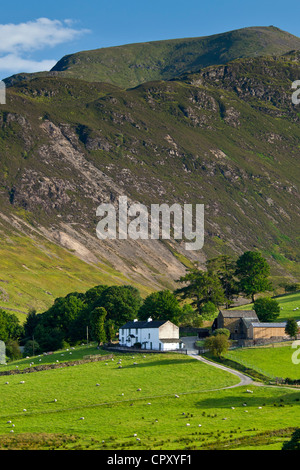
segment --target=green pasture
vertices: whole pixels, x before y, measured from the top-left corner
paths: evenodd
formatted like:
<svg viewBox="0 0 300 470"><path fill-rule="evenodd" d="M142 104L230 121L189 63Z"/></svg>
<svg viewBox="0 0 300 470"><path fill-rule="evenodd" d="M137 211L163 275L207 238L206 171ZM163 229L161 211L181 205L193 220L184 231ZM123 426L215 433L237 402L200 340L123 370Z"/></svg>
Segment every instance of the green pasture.
<svg viewBox="0 0 300 470"><path fill-rule="evenodd" d="M280 314L277 321L286 321L288 318L293 317L300 321L300 291L292 294L283 295L279 297L275 297L280 306ZM237 307L236 307L231 310L252 310L253 304L247 304Z"/></svg>
<svg viewBox="0 0 300 470"><path fill-rule="evenodd" d="M281 448L282 442L290 436L293 428L299 426L299 390L295 389L256 386L225 388L239 383L234 375L200 362L188 356L179 354L144 354L118 354L109 360L46 371L0 377L0 448L13 449L51 448L58 449L196 449L217 448L225 446L232 448L255 448L259 446ZM66 351L43 357L43 361L64 360ZM18 363L11 363L0 368L26 367L26 359ZM76 358L82 357L90 348L82 347L73 352ZM36 362L37 358L30 358L30 362ZM254 392L248 393L247 388Z"/></svg>

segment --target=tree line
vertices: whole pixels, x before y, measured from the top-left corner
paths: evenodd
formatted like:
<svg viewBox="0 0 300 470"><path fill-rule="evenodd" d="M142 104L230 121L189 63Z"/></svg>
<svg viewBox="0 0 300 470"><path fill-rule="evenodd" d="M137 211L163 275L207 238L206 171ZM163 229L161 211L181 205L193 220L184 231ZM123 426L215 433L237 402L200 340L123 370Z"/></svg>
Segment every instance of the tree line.
<svg viewBox="0 0 300 470"><path fill-rule="evenodd" d="M255 295L273 289L269 280L270 267L260 253L248 251L235 260L226 255L208 260L204 271L194 264L177 282L181 285L173 292L167 289L151 293L143 300L138 289L130 285L116 286L98 285L83 293L73 292L63 297L57 298L49 309L42 313L38 313L34 310L29 311L25 323L21 326L16 316L0 310L0 339L5 342L9 355L13 356L17 350L16 343L25 344L25 354L30 355L59 349L85 341L87 336L100 344L112 341L123 324L134 319L145 320L150 317L154 320L169 320L180 326L200 327L204 319L214 317L220 307L230 308L239 294L251 298L261 311L271 311L273 316L262 321L273 321L280 312L272 302L278 303L271 298L255 300ZM260 306L261 302L269 302L267 306Z"/></svg>

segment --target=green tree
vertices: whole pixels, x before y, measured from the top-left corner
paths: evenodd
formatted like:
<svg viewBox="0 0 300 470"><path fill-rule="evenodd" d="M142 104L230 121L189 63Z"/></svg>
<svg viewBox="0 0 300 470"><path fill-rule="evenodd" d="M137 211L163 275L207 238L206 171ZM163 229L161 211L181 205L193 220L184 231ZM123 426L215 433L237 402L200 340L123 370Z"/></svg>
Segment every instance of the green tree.
<svg viewBox="0 0 300 470"><path fill-rule="evenodd" d="M299 331L299 327L295 318L291 317L287 319L285 330L286 334L290 336L292 338L297 338L297 335Z"/></svg>
<svg viewBox="0 0 300 470"><path fill-rule="evenodd" d="M169 320L177 324L181 314L182 310L178 301L174 294L168 290L163 290L161 291L155 292L147 296L139 311L138 316L139 320L147 320L148 317L150 317L154 320Z"/></svg>
<svg viewBox="0 0 300 470"><path fill-rule="evenodd" d="M223 304L225 300L224 292L220 281L216 273L200 271L197 267L188 269L188 272L177 281L178 282L187 284L185 286L176 290L174 294L183 299L191 299L192 301L191 305L197 310L198 314L202 315L204 305L208 302L212 302L217 307Z"/></svg>
<svg viewBox="0 0 300 470"><path fill-rule="evenodd" d="M0 310L0 340L6 343L9 340L18 340L24 335L24 330L18 319L16 315L9 313L4 310Z"/></svg>
<svg viewBox="0 0 300 470"><path fill-rule="evenodd" d="M228 339L225 334L217 334L217 335L206 338L204 345L204 347L208 349L211 354L216 357L220 358L227 352L229 348L231 343Z"/></svg>
<svg viewBox="0 0 300 470"><path fill-rule="evenodd" d="M33 356L40 353L41 352L39 344L34 340L28 340L25 345L24 348L24 355L27 356Z"/></svg>
<svg viewBox="0 0 300 470"><path fill-rule="evenodd" d="M106 341L105 323L105 320L107 315L107 311L102 307L96 307L91 313L91 317L90 321L92 336L98 343L98 347Z"/></svg>
<svg viewBox="0 0 300 470"><path fill-rule="evenodd" d="M23 326L24 326L24 337L27 338L32 338L34 334L34 331L39 321L39 316L36 311L35 309L30 309L26 317L26 319Z"/></svg>
<svg viewBox="0 0 300 470"><path fill-rule="evenodd" d="M251 251L247 251L237 259L237 265L236 274L239 279L239 290L244 293L247 297L251 297L253 303L255 300L255 294L264 292L272 289L272 286L268 279L270 268L266 260L262 256L259 252Z"/></svg>
<svg viewBox="0 0 300 470"><path fill-rule="evenodd" d="M229 308L233 303L235 297L239 294L239 290L238 281L236 275L236 263L230 256L226 255L222 255L211 259L206 262L207 269L208 271L217 275L220 281L223 288L225 298L225 302L226 308Z"/></svg>
<svg viewBox="0 0 300 470"><path fill-rule="evenodd" d="M229 330L226 328L220 328L215 330L214 329L213 336L222 335L220 334L225 335L226 338L229 338L230 336L230 330Z"/></svg>
<svg viewBox="0 0 300 470"><path fill-rule="evenodd" d="M116 333L115 325L113 321L111 320L107 320L105 324L106 337L108 342L112 342L114 340Z"/></svg>
<svg viewBox="0 0 300 470"><path fill-rule="evenodd" d="M10 339L9 339L6 344L6 355L12 360L20 359L22 356L18 342L18 341Z"/></svg>
<svg viewBox="0 0 300 470"><path fill-rule="evenodd" d="M276 300L269 297L264 297L266 298L260 298L255 301L253 305L253 309L254 309L257 315L259 320L262 322L274 322L278 317L280 313L280 308L279 304Z"/></svg>
<svg viewBox="0 0 300 470"><path fill-rule="evenodd" d="M129 321L137 318L142 301L139 290L129 285L123 286L111 286L104 290L94 306L94 307L104 307L107 312L107 320L111 320L114 322L116 329L117 329L124 324Z"/></svg>

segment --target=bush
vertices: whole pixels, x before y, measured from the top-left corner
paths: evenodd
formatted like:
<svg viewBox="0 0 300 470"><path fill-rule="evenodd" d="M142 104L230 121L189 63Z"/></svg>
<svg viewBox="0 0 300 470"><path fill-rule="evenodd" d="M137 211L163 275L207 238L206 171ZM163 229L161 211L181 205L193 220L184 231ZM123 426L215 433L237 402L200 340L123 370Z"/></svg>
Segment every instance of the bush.
<svg viewBox="0 0 300 470"><path fill-rule="evenodd" d="M228 339L230 335L230 331L226 328L218 328L220 329L216 329L213 333L213 336L216 336L220 334L225 335Z"/></svg>
<svg viewBox="0 0 300 470"><path fill-rule="evenodd" d="M214 336L213 335L206 339L204 344L206 348L210 351L213 356L220 358L227 352L229 347L231 343L228 339L225 334L216 334L218 335Z"/></svg>
<svg viewBox="0 0 300 470"><path fill-rule="evenodd" d="M12 360L20 359L22 356L18 342L15 340L9 340L6 344L6 355Z"/></svg>
<svg viewBox="0 0 300 470"><path fill-rule="evenodd" d="M24 356L32 356L40 353L41 352L39 344L35 341L34 340L31 340L27 341L24 347Z"/></svg>

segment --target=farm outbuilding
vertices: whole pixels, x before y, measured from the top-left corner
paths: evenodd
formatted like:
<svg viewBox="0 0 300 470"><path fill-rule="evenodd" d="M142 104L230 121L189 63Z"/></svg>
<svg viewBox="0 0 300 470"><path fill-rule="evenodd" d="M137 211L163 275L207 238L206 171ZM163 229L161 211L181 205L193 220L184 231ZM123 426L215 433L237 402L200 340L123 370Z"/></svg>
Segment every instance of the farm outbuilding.
<svg viewBox="0 0 300 470"><path fill-rule="evenodd" d="M286 322L279 323L273 322L268 323L266 322L260 322L255 312L256 311L232 310L221 310L219 313L213 324L212 329L227 328L230 332L230 339L235 340L252 342L256 342L279 340L285 339L287 335L285 331Z"/></svg>
<svg viewBox="0 0 300 470"><path fill-rule="evenodd" d="M234 340L243 339L247 338L249 327L249 322L254 321L259 322L258 317L254 311L230 310L221 310L218 315L213 324L212 329L227 328L230 332L230 338Z"/></svg>

